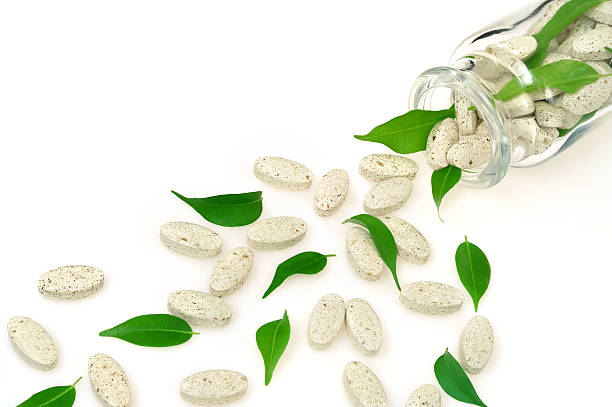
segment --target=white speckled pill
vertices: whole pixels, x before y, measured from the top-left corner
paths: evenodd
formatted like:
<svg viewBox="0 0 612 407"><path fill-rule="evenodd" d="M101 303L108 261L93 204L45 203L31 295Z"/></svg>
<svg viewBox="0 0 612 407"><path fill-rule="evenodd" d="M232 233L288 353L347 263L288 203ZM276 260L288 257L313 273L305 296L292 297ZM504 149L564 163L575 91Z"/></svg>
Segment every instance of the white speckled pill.
<svg viewBox="0 0 612 407"><path fill-rule="evenodd" d="M468 98L458 92L455 97L455 104L456 120L458 127L459 134L463 136L474 134L476 129L478 117L475 109L469 110L474 105Z"/></svg>
<svg viewBox="0 0 612 407"><path fill-rule="evenodd" d="M232 310L222 299L201 291L187 290L170 293L168 300L168 309L170 313L184 319L191 325L209 328L214 328L226 326L230 323L232 316Z"/></svg>
<svg viewBox="0 0 612 407"><path fill-rule="evenodd" d="M441 315L453 313L460 309L464 300L464 296L460 289L441 283L424 281L426 282L415 282L403 286L399 297L401 302L408 308L417 312L433 315Z"/></svg>
<svg viewBox="0 0 612 407"><path fill-rule="evenodd" d="M532 25L526 32L527 35L533 35L539 33L544 26L552 19L557 12L568 0L554 0L542 8L541 15Z"/></svg>
<svg viewBox="0 0 612 407"><path fill-rule="evenodd" d="M527 115L533 113L535 109L535 105L533 100L528 93L521 93L521 94L511 99L501 103L501 104L507 111L510 117L519 117Z"/></svg>
<svg viewBox="0 0 612 407"><path fill-rule="evenodd" d="M314 209L316 214L320 216L330 216L336 212L344 203L349 189L349 175L345 170L339 169L333 169L323 176L320 182L317 186L314 197Z"/></svg>
<svg viewBox="0 0 612 407"><path fill-rule="evenodd" d="M390 230L395 240L398 250L398 256L407 261L414 264L424 264L429 258L431 251L429 244L423 235L411 224L404 220L394 216L385 216L380 219Z"/></svg>
<svg viewBox="0 0 612 407"><path fill-rule="evenodd" d="M227 370L209 370L194 374L186 378L181 382L180 389L181 396L187 401L199 405L222 405L240 399L246 393L248 386L248 380L246 376L238 372Z"/></svg>
<svg viewBox="0 0 612 407"><path fill-rule="evenodd" d="M462 169L470 169L478 167L490 161L492 153L492 146L490 137L482 137L474 135L462 139L450 148L447 154L447 162L449 164Z"/></svg>
<svg viewBox="0 0 612 407"><path fill-rule="evenodd" d="M592 8L585 13L585 15L594 20L607 25L612 25L612 1L606 1Z"/></svg>
<svg viewBox="0 0 612 407"><path fill-rule="evenodd" d="M405 407L441 407L441 396L440 392L436 386L429 384L425 384L416 389L412 394L405 405Z"/></svg>
<svg viewBox="0 0 612 407"><path fill-rule="evenodd" d="M571 94L566 93L562 96L561 107L570 112L577 115L583 115L596 110L604 104L612 92L612 77L602 77L595 82L584 86L576 92ZM602 61L595 61L591 62L586 62L601 74L608 74L612 73L612 68Z"/></svg>
<svg viewBox="0 0 612 407"><path fill-rule="evenodd" d="M298 217L284 217L276 217L270 218L260 221L249 228L247 232L247 243L253 248L260 250L277 250L286 248L294 245L303 239L307 232L307 223Z"/></svg>
<svg viewBox="0 0 612 407"><path fill-rule="evenodd" d="M14 348L17 352L27 363L36 368L43 370L49 370L55 367L57 362L57 351L56 346L52 338L45 329L36 322L26 317L18 316L10 319L7 325L8 336Z"/></svg>
<svg viewBox="0 0 612 407"><path fill-rule="evenodd" d="M582 34L595 28L597 23L593 20L584 15L579 18L570 26L567 37L559 46L555 51L555 53L568 55L572 54L573 43L576 38Z"/></svg>
<svg viewBox="0 0 612 407"><path fill-rule="evenodd" d="M383 180L378 183L366 194L363 206L365 211L370 214L377 216L387 215L401 208L409 199L412 189L412 181L404 177L396 177Z"/></svg>
<svg viewBox="0 0 612 407"><path fill-rule="evenodd" d="M405 177L410 179L414 179L418 171L418 164L413 160L404 156L392 154L372 154L361 159L359 166L359 174L369 180L376 182L382 181L389 178L398 177Z"/></svg>
<svg viewBox="0 0 612 407"><path fill-rule="evenodd" d="M162 243L172 250L180 254L195 257L213 257L219 254L222 248L222 239L217 233L201 225L185 222L168 222L161 226L160 231L160 239Z"/></svg>
<svg viewBox="0 0 612 407"><path fill-rule="evenodd" d="M431 169L436 170L446 167L448 164L446 160L446 155L448 151L459 139L459 130L457 122L451 118L447 118L442 121L437 123L431 130L427 141L425 153L426 160Z"/></svg>
<svg viewBox="0 0 612 407"><path fill-rule="evenodd" d="M80 299L88 296L100 290L104 283L104 273L99 269L94 267L82 265L73 265L60 267L49 271L42 274L38 281L38 288L40 293L45 296L55 298L70 300Z"/></svg>
<svg viewBox="0 0 612 407"><path fill-rule="evenodd" d="M88 373L91 385L94 391L102 402L109 407L127 407L130 403L131 396L128 381L124 371L118 363L111 357L105 354L96 354L89 359L88 366Z"/></svg>
<svg viewBox="0 0 612 407"><path fill-rule="evenodd" d="M355 272L363 279L372 281L377 280L382 276L382 273L389 270L380 256L370 235L366 230L360 227L352 227L347 231L346 244L346 249L348 258Z"/></svg>
<svg viewBox="0 0 612 407"><path fill-rule="evenodd" d="M471 374L478 374L485 366L489 360L494 348L494 334L490 322L484 316L476 315L468 322L461 335L459 346L459 360L465 371Z"/></svg>
<svg viewBox="0 0 612 407"><path fill-rule="evenodd" d="M345 391L353 406L358 407L387 407L387 397L384 389L379 379L367 366L360 362L356 361L352 361L346 365L343 374L343 380Z"/></svg>
<svg viewBox="0 0 612 407"><path fill-rule="evenodd" d="M376 313L369 303L359 297L348 301L346 305L346 328L348 336L355 348L365 355L369 356L373 356L378 353L382 345L383 336L382 327Z"/></svg>
<svg viewBox="0 0 612 407"><path fill-rule="evenodd" d="M559 127L563 125L564 119L567 113L562 108L554 106L546 102L540 101L535 103L535 117L538 125L546 127Z"/></svg>
<svg viewBox="0 0 612 407"><path fill-rule="evenodd" d="M337 336L343 326L345 317L345 304L342 298L336 294L327 294L319 300L313 309L310 316L307 330L308 332L308 340L311 346L317 350L322 350L328 347Z"/></svg>
<svg viewBox="0 0 612 407"><path fill-rule="evenodd" d="M612 58L612 52L606 50L606 47L612 48L612 27L604 24L600 24L595 27L595 29L588 31L576 37L572 44L572 56L582 60L606 60Z"/></svg>
<svg viewBox="0 0 612 407"><path fill-rule="evenodd" d="M486 48L488 52L503 60L506 58L506 54L508 54L515 58L523 60L532 54L537 49L537 42L535 38L529 34L525 36L519 36L511 38L505 41L493 44Z"/></svg>
<svg viewBox="0 0 612 407"><path fill-rule="evenodd" d="M209 282L209 290L212 295L219 297L224 297L233 293L242 286L248 277L252 268L253 260L254 256L253 251L248 247L244 246L235 248L224 255L219 259L213 269Z"/></svg>
<svg viewBox="0 0 612 407"><path fill-rule="evenodd" d="M276 187L289 190L303 190L307 189L311 186L313 178L313 174L311 170L305 166L297 162L288 159L277 157L271 157L262 157L256 160L254 166L254 173L257 178L264 182Z"/></svg>
<svg viewBox="0 0 612 407"><path fill-rule="evenodd" d="M550 147L552 143L556 140L556 136L551 131L547 131L539 126L534 117L530 117L526 118L512 119L512 125L519 140L523 141L526 145L526 149L529 155L534 154L540 154Z"/></svg>

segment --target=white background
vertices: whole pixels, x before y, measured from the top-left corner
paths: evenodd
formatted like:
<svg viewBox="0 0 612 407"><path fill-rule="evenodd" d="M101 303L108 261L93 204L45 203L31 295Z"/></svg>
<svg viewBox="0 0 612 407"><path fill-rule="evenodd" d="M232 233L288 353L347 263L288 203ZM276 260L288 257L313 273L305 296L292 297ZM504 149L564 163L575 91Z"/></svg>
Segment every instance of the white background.
<svg viewBox="0 0 612 407"><path fill-rule="evenodd" d="M249 376L249 393L234 406L349 406L340 381L344 364L361 359L376 372L386 388L391 406L402 406L416 386L435 382L433 363L447 346L455 355L461 328L474 313L469 298L457 314L441 317L419 315L401 306L390 274L375 283L358 279L344 255L345 219L362 211L362 198L372 185L356 173L359 159L367 154L388 151L381 145L359 142L351 137L405 111L410 83L425 68L446 63L456 44L473 31L519 6L516 2L482 0L422 2L410 1L113 1L1 1L0 6L0 172L1 176L0 247L0 322L16 315L27 315L44 325L57 341L60 354L56 370L37 372L16 356L6 337L0 340L0 405L15 406L35 392L86 376L78 386L77 406L98 405L86 379L88 357L97 352L109 353L124 367L132 387L134 406L187 406L179 397L179 382L199 370L221 368L237 370ZM464 234L485 250L493 266L492 281L479 309L494 324L496 347L489 366L471 380L488 406L547 405L604 405L608 399L611 333L609 329L611 203L609 158L612 153L609 122L561 156L540 167L514 171L490 191L458 188L448 195L443 208L444 224L437 218L429 187L430 172L420 155L414 155L420 166L411 200L396 214L415 224L429 239L434 254L426 265L399 264L401 282L432 279L460 286L452 257ZM245 243L245 228L229 229L211 225L169 193L171 188L191 197L263 189L265 217L284 215L303 217L311 227L304 242L280 252L257 252L253 272L245 287L227 299L235 314L230 327L206 331L183 346L165 349L142 348L110 338L99 338L97 333L135 315L165 311L167 294L178 289L206 289L215 259L192 259L175 254L158 242L159 225L170 220L199 222L221 233L226 250ZM343 333L328 351L316 352L307 345L305 329L311 308L327 292L337 292L347 299L362 296L378 311L385 332L380 354L368 359L353 349ZM260 155L280 155L300 161L315 171L315 182L332 167L346 168L352 177L349 200L339 213L328 219L317 218L312 209L312 189L302 192L281 191L260 183L251 173L253 161ZM38 295L35 282L42 272L66 264L90 264L104 269L107 283L101 293L79 302L53 302ZM254 336L259 325L280 317L286 307L293 327L292 338L268 388ZM293 277L265 300L260 300L278 263L305 249L339 254L320 275ZM444 395L445 406L461 405Z"/></svg>

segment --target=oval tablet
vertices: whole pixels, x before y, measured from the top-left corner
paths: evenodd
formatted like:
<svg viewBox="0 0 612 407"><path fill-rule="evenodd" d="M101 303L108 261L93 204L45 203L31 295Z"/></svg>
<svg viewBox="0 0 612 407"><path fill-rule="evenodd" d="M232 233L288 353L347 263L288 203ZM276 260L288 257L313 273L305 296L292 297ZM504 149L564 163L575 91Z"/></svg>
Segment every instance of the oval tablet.
<svg viewBox="0 0 612 407"><path fill-rule="evenodd" d="M399 257L413 264L424 264L430 256L431 250L427 241L424 237L414 226L402 219L392 216L385 216L380 218L382 222L386 225L391 232L396 243Z"/></svg>
<svg viewBox="0 0 612 407"><path fill-rule="evenodd" d="M417 312L433 315L440 315L449 314L458 311L462 306L464 299L463 293L457 288L442 283L425 281L412 283L403 286L399 297L401 302L407 307Z"/></svg>
<svg viewBox="0 0 612 407"><path fill-rule="evenodd" d="M168 299L168 309L170 313L184 319L191 325L213 328L226 326L230 323L232 316L232 310L223 300L205 292L189 290L184 290L171 293Z"/></svg>
<svg viewBox="0 0 612 407"><path fill-rule="evenodd" d="M21 316L17 316L10 319L7 325L8 336L18 354L27 362L38 369L49 370L55 367L57 362L57 350L54 341L45 329L37 323L29 318Z"/></svg>
<svg viewBox="0 0 612 407"><path fill-rule="evenodd" d="M364 201L364 210L368 213L377 216L387 215L399 209L407 202L412 190L412 183L408 178L402 177L397 177L384 180L375 185L366 195Z"/></svg>
<svg viewBox="0 0 612 407"><path fill-rule="evenodd" d="M369 180L376 182L382 181L389 178L398 177L405 177L410 179L414 179L418 171L418 166L416 162L411 159L404 156L391 154L372 154L361 159L359 166L359 174Z"/></svg>
<svg viewBox="0 0 612 407"><path fill-rule="evenodd" d="M94 391L100 399L106 406L113 407L127 407L130 403L130 388L125 373L119 364L111 357L105 354L96 354L89 359L88 366L88 373L91 385Z"/></svg>
<svg viewBox="0 0 612 407"><path fill-rule="evenodd" d="M81 265L74 265L70 266L65 266L54 269L42 274L38 281L38 288L40 293L45 296L69 300L84 298L100 290L104 283L104 274L100 269L93 267Z"/></svg>
<svg viewBox="0 0 612 407"><path fill-rule="evenodd" d="M345 305L342 297L336 294L327 294L318 301L311 313L307 329L308 333L308 340L313 349L320 350L327 348L336 337L340 331L344 323L345 315Z"/></svg>
<svg viewBox="0 0 612 407"><path fill-rule="evenodd" d="M224 297L230 295L243 285L249 275L252 268L253 260L253 251L248 247L236 247L220 258L214 267L209 282L209 290L212 295L219 297Z"/></svg>
<svg viewBox="0 0 612 407"><path fill-rule="evenodd" d="M365 355L372 356L376 354L381 348L383 338L382 327L376 313L369 303L358 297L347 302L346 307L346 325L347 333L355 348Z"/></svg>
<svg viewBox="0 0 612 407"><path fill-rule="evenodd" d="M360 227L352 227L347 231L346 244L346 249L349 260L353 268L360 277L366 280L374 281L379 279L385 270L389 270L379 254L369 233L364 229Z"/></svg>
<svg viewBox="0 0 612 407"><path fill-rule="evenodd" d="M314 202L314 209L318 216L329 216L335 213L343 204L346 198L349 186L349 175L345 170L339 169L333 169L323 176L315 191Z"/></svg>
<svg viewBox="0 0 612 407"><path fill-rule="evenodd" d="M478 374L485 366L489 360L494 347L494 334L490 322L484 316L476 315L468 322L461 335L459 346L459 360L465 371L471 374Z"/></svg>
<svg viewBox="0 0 612 407"><path fill-rule="evenodd" d="M266 219L255 224L248 229L247 234L247 243L253 248L261 250L274 250L283 249L294 245L303 239L307 231L307 226L304 220L294 217L275 217Z"/></svg>
<svg viewBox="0 0 612 407"><path fill-rule="evenodd" d="M313 174L311 170L305 166L297 162L283 158L277 157L268 157L257 158L254 165L254 173L257 178L266 183L283 189L294 190L304 190L309 188L312 184Z"/></svg>
<svg viewBox="0 0 612 407"><path fill-rule="evenodd" d="M459 138L459 128L455 119L447 118L435 124L431 130L427 140L425 154L426 160L431 169L436 170L446 167L448 164L446 158L447 153L452 146L458 142Z"/></svg>
<svg viewBox="0 0 612 407"><path fill-rule="evenodd" d="M387 407L387 397L384 389L379 379L367 366L360 362L356 361L352 361L346 365L343 374L343 383L347 395L354 407Z"/></svg>
<svg viewBox="0 0 612 407"><path fill-rule="evenodd" d="M219 254L222 248L222 239L217 233L201 225L185 222L169 222L161 226L160 231L160 238L163 244L174 251L181 254L194 257L213 257Z"/></svg>
<svg viewBox="0 0 612 407"><path fill-rule="evenodd" d="M192 403L202 405L220 405L240 399L246 393L248 386L248 380L246 376L238 372L227 370L209 370L194 374L184 379L180 386L181 396L186 400Z"/></svg>
<svg viewBox="0 0 612 407"><path fill-rule="evenodd" d="M439 390L433 385L429 384L425 384L416 389L411 395L409 399L405 405L405 407L441 407L441 395Z"/></svg>

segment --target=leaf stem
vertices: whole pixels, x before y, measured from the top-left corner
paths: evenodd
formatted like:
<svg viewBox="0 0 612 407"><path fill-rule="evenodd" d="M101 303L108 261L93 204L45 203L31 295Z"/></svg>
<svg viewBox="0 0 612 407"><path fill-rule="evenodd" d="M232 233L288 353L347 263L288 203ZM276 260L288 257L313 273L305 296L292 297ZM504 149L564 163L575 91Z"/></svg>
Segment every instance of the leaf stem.
<svg viewBox="0 0 612 407"><path fill-rule="evenodd" d="M82 376L78 378L72 385L72 387L74 387L82 380Z"/></svg>
<svg viewBox="0 0 612 407"><path fill-rule="evenodd" d="M336 254L330 254L328 255L324 255L324 257L328 258L332 257L336 257Z"/></svg>

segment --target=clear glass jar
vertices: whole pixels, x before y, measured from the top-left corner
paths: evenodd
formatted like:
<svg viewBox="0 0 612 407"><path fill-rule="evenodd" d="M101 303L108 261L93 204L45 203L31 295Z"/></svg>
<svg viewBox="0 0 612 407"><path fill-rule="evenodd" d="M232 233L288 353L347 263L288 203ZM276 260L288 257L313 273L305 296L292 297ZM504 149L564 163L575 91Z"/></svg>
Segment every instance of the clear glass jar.
<svg viewBox="0 0 612 407"><path fill-rule="evenodd" d="M524 83L530 80L529 70L521 58L506 52L497 53L500 43L518 37L535 34L539 29L567 0L546 0L535 3L476 32L463 41L454 52L449 66L435 67L424 72L416 80L410 93L409 109L440 110L449 108L453 103L457 94L467 96L478 113L479 120L487 124L491 141L491 153L489 161L477 168L463 170L462 181L464 185L479 187L490 187L500 182L511 167L527 167L539 164L559 154L581 137L592 127L609 121L612 104L612 96L608 95L607 100L589 115L581 115L581 121L568 129L563 129L561 136L553 138L551 144L543 152L541 147L534 153L533 140L523 137L525 120L514 120L518 118L535 119L533 112L523 114L527 110L515 109L506 102L501 102L494 96L512 78L517 78ZM571 46L574 40L588 29L609 27L587 17L593 12L588 12L551 43L550 52L563 51L564 55L572 56ZM535 100L546 102L558 107L564 95L552 89L546 89L538 95L530 94ZM612 94L612 77L599 79L604 81ZM611 61L598 56L598 65L606 64L609 69Z"/></svg>

